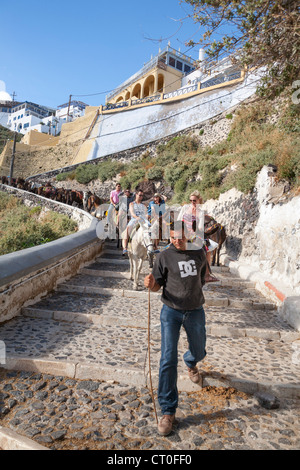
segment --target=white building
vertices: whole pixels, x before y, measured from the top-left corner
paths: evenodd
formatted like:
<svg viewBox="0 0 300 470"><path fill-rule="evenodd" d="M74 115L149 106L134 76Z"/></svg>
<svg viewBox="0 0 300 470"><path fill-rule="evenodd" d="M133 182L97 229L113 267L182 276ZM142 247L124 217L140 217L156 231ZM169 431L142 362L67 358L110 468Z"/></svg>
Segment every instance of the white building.
<svg viewBox="0 0 300 470"><path fill-rule="evenodd" d="M8 116L8 121L6 126L12 131L24 134L32 130L36 130L39 132L55 136L60 133L62 125L66 122L70 122L83 115L87 105L81 102L77 102L75 101L59 106L57 110L26 101L27 102L19 103L12 107Z"/></svg>
<svg viewBox="0 0 300 470"><path fill-rule="evenodd" d="M182 88L188 86L195 85L199 82L201 82L201 88L205 88L214 85L231 80L240 76L241 70L239 66L235 65L236 60L230 57L226 57L222 59L216 63L213 63L205 59L205 53L204 49L199 49L199 66L195 70L190 73L185 75L182 80Z"/></svg>
<svg viewBox="0 0 300 470"><path fill-rule="evenodd" d="M85 112L85 109L88 105L80 101L74 101L74 100L64 104L58 106L58 110L56 112L56 117L63 121L64 122L69 122L73 121L79 117L83 116Z"/></svg>
<svg viewBox="0 0 300 470"><path fill-rule="evenodd" d="M24 134L28 131L39 127L44 129L47 124L49 119L55 115L55 110L50 108L45 107L31 102L27 102L20 103L12 107L10 115L8 121L8 128L12 131Z"/></svg>
<svg viewBox="0 0 300 470"><path fill-rule="evenodd" d="M14 105L19 104L15 102L14 102L9 94L4 90L0 90L0 124L4 127L8 127L8 122L11 111Z"/></svg>

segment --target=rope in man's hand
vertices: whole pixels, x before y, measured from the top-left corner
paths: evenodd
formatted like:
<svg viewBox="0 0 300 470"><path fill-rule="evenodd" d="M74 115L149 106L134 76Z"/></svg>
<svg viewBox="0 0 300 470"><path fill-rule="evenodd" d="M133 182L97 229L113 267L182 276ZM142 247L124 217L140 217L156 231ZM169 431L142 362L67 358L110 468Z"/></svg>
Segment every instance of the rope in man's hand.
<svg viewBox="0 0 300 470"><path fill-rule="evenodd" d="M150 341L151 337L150 332L151 320L151 316L150 297L150 293L151 291L149 286L148 291L148 352L149 370L150 390L151 396L153 403L156 420L156 421L158 425L158 420L156 408L152 382L151 367Z"/></svg>

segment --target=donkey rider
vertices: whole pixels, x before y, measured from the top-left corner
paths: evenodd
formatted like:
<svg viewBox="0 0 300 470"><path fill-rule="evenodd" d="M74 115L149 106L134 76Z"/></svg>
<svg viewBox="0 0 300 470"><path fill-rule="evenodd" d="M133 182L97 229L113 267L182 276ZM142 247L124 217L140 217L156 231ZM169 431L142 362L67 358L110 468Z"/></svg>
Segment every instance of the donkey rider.
<svg viewBox="0 0 300 470"><path fill-rule="evenodd" d="M139 190L136 194L135 200L129 204L129 213L131 218L125 229L125 237L123 233L122 243L123 247L123 254L128 253L127 246L128 248L128 241L133 229L137 226L139 222L144 222L148 223L147 218L147 209L146 205L142 203L142 201L144 194L143 190Z"/></svg>

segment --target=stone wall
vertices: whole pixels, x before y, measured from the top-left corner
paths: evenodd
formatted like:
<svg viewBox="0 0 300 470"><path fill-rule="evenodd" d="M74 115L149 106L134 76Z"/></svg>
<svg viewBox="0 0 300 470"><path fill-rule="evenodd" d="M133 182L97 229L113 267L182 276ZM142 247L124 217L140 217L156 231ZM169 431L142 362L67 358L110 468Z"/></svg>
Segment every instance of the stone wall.
<svg viewBox="0 0 300 470"><path fill-rule="evenodd" d="M28 192L20 190L16 188L0 184L0 190L12 195L22 200L23 203L28 207L41 205L45 209L51 210L68 216L73 220L77 222L79 231L88 228L92 222L93 218L89 213L75 207L65 204Z"/></svg>
<svg viewBox="0 0 300 470"><path fill-rule="evenodd" d="M97 232L99 221L83 210L54 201L11 187L0 185L0 190L4 191L22 199L25 204L31 206L42 205L44 209L53 210L67 215L78 222L79 231L75 233L49 243L7 254L0 257L0 323L9 320L20 313L22 307L33 304L51 292L61 283L72 277L83 267L99 255L102 249L103 243L98 237Z"/></svg>
<svg viewBox="0 0 300 470"><path fill-rule="evenodd" d="M228 137L231 127L232 121L235 112L238 108L236 105L231 111L233 117L229 119L227 113L222 113L218 116L200 123L189 128L153 142L135 147L88 161L84 164L90 165L94 165L110 159L126 163L139 159L146 152L152 157L156 157L156 150L158 145L165 144L173 138L184 135L196 137L202 147L211 146L221 142ZM78 166L84 163L76 163L78 164L71 165L34 175L32 174L28 179L32 181L43 183L52 179L58 174L75 170Z"/></svg>
<svg viewBox="0 0 300 470"><path fill-rule="evenodd" d="M241 264L247 265L265 276L266 280L271 279L281 290L299 295L300 289L300 196L294 197L288 192L285 182L278 182L274 176L273 167L265 167L259 172L255 190L246 196L234 188L221 195L218 200L208 200L203 207L206 212L213 216L226 227L227 236L226 245L223 250L221 261L228 261L236 260Z"/></svg>

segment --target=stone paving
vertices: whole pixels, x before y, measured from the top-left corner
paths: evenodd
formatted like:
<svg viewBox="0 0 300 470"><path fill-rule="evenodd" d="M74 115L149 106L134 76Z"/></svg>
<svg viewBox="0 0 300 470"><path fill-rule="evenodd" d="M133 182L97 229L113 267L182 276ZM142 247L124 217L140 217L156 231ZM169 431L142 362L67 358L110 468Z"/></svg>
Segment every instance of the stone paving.
<svg viewBox="0 0 300 470"><path fill-rule="evenodd" d="M179 368L178 383L180 398L176 424L170 436L162 438L157 434L155 412L149 389L148 350L147 341L148 293L143 287L142 278L149 271L144 263L139 291L133 291L132 283L128 278L128 259L123 258L112 243L106 243L103 255L67 282L59 286L51 295L32 306L24 307L20 316L0 326L0 338L6 344L7 364L0 372L0 425L11 429L51 449L171 450L242 449L300 449L300 353L296 355L300 335L284 322L273 305L256 291L253 284L236 278L225 268L214 269L220 282L205 286L207 333L207 356L201 365L203 387L190 383L181 357L187 346L184 332L179 343ZM151 294L151 367L154 389L156 392L160 347L159 315L161 307L160 294Z"/></svg>

